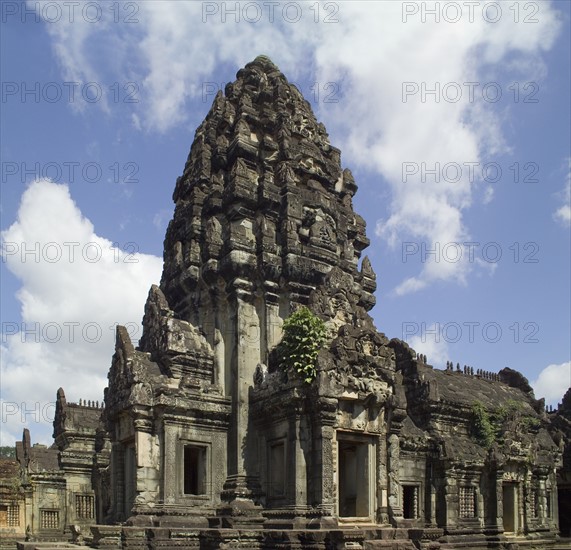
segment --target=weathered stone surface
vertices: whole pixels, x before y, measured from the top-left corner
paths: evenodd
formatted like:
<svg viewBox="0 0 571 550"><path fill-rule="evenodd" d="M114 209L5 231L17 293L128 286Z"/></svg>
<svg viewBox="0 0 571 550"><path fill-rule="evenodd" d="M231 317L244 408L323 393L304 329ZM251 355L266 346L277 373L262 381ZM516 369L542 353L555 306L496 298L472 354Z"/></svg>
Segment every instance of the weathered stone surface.
<svg viewBox="0 0 571 550"><path fill-rule="evenodd" d="M567 513L571 484L571 391L557 411L546 412L522 374L508 368L496 373L448 362L446 370L437 370L405 343L379 333L368 313L375 303L376 275L364 251L368 245L364 220L353 211L352 200L358 186L308 104L268 58L260 56L237 73L237 80L216 96L212 108L198 130L173 195L176 207L165 238L164 267L160 285L151 287L146 304L141 341L136 349L124 327L119 327L102 411L68 404L59 392L54 434L57 448L35 452L35 460L54 470L49 480L69 502L65 479L77 479L97 495L97 520L113 525L93 525L91 542L80 524L83 540L96 548L291 549L399 549L557 547L558 520ZM327 336L316 362L315 377L310 383L283 367L277 351L285 318L304 304L325 323ZM37 471L32 460L21 467Z"/></svg>

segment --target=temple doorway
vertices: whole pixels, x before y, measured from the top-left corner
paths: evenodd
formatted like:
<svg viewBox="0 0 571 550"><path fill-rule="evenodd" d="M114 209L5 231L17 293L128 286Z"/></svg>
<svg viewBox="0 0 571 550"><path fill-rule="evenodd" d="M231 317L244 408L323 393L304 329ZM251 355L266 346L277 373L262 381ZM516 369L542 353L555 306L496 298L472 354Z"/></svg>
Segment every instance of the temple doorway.
<svg viewBox="0 0 571 550"><path fill-rule="evenodd" d="M339 486L339 517L370 517L371 513L370 502L371 498L370 461L370 445L369 441L341 440L339 444L338 466Z"/></svg>
<svg viewBox="0 0 571 550"><path fill-rule="evenodd" d="M503 519L504 531L510 533L516 533L518 529L518 514L517 483L503 483Z"/></svg>
<svg viewBox="0 0 571 550"><path fill-rule="evenodd" d="M123 495L124 499L123 503L125 518L126 520L131 514L135 499L136 493L136 472L137 468L136 463L136 456L134 443L129 445L124 448L124 463L123 467L124 477L124 491Z"/></svg>

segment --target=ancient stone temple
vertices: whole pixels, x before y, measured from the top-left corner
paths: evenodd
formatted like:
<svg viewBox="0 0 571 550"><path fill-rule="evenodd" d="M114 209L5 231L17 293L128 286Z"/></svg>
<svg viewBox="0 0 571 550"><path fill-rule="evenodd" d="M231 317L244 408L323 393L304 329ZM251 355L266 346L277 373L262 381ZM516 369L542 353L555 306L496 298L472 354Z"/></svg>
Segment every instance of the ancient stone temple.
<svg viewBox="0 0 571 550"><path fill-rule="evenodd" d="M177 208L166 232L162 281L149 290L138 348L119 326L100 425L84 463L91 465L98 524L81 531L84 542L96 548L277 549L293 548L340 549L570 548L558 531L569 528L558 511L568 510L571 485L571 391L556 411L547 412L522 375L508 368L497 373L449 364L437 370L405 343L377 331L368 313L375 303L376 276L364 251L368 245L364 220L353 211L352 200L357 188L350 170L342 168L340 154L302 96L267 57L259 57L238 72L237 80L216 96L212 108L198 130L173 196ZM284 321L304 306L325 323L326 335L315 365L315 376L307 380L286 368L278 352Z"/></svg>

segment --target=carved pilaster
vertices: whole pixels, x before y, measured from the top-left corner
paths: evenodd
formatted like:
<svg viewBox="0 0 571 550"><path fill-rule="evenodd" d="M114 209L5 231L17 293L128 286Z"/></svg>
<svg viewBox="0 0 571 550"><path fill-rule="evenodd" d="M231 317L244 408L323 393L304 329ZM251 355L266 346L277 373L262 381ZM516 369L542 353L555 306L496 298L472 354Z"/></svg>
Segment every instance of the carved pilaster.
<svg viewBox="0 0 571 550"><path fill-rule="evenodd" d="M449 471L444 484L444 490L446 513L446 529L455 529L458 524L459 501L457 479L451 475Z"/></svg>
<svg viewBox="0 0 571 550"><path fill-rule="evenodd" d="M260 320L254 302L251 282L236 278L231 285L230 303L234 305L236 316L235 326L236 330L235 340L236 346L232 358L230 382L232 401L232 413L230 427L228 434L228 476L221 495L224 504L218 511L218 515L224 518L233 518L225 520L229 527L244 519L247 523L258 523L262 521L258 504L262 495L258 467L257 438L251 425L252 421L249 412L249 395L254 383L255 368L261 362L260 351Z"/></svg>
<svg viewBox="0 0 571 550"><path fill-rule="evenodd" d="M495 478L496 501L497 505L496 512L496 525L499 533L504 533L503 516L503 471L497 470Z"/></svg>
<svg viewBox="0 0 571 550"><path fill-rule="evenodd" d="M400 444L399 437L395 434L390 434L388 441L388 498L389 514L390 518L393 522L397 519L403 517L402 505L400 495Z"/></svg>
<svg viewBox="0 0 571 550"><path fill-rule="evenodd" d="M377 471L376 475L377 483L377 507L376 520L381 524L389 524L388 499L388 479L387 470L388 466L387 453L386 434L381 434L376 439L376 465Z"/></svg>

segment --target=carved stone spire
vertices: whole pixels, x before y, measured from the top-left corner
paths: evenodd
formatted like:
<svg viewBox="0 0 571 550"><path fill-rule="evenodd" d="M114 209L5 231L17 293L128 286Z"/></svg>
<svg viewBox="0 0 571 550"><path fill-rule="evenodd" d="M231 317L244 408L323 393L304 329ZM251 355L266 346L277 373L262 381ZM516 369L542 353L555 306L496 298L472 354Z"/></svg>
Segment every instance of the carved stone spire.
<svg viewBox="0 0 571 550"><path fill-rule="evenodd" d="M257 502L260 489L257 478L257 442L249 427L249 391L253 385L256 365L268 363L270 352L280 340L282 322L297 304L312 304L319 315L339 324L361 325L374 303L375 275L368 259L357 269L362 250L368 246L364 220L353 212L352 199L357 187L350 171L341 167L339 150L331 145L325 127L317 121L308 102L267 57L260 56L237 73L237 80L216 96L211 109L196 133L182 176L178 178L173 198L177 206L165 238L164 267L160 286L151 290L145 311L144 331L139 348L160 364L161 372L169 377L209 378L216 390L231 398L232 412L227 441L227 476L222 495L224 502L244 501Z"/></svg>
<svg viewBox="0 0 571 550"><path fill-rule="evenodd" d="M206 118L198 129L182 176L178 178L173 197L176 204L174 217L167 230L161 288L176 316L199 325L206 324L201 310L212 308L213 289L228 291L227 285L240 284L247 291L274 294L277 301L306 303L311 291L321 284L332 267L339 267L362 286L362 304L368 311L374 303L375 277L369 262L365 262L363 275L356 270L362 250L368 246L364 220L353 212L351 199L357 188L350 171L341 169L339 150L331 145L325 127L317 121L308 102L267 57L260 56L237 73L237 81L226 86L225 95L219 92ZM277 286L282 276L284 282Z"/></svg>

